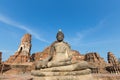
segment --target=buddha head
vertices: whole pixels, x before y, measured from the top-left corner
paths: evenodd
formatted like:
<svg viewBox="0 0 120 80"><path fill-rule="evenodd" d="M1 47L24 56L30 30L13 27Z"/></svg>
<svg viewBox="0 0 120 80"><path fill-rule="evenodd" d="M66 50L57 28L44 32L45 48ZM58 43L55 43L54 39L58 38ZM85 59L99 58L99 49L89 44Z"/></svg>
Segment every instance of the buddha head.
<svg viewBox="0 0 120 80"><path fill-rule="evenodd" d="M57 34L56 37L56 38L58 42L62 42L64 38L64 34L62 33L61 29L60 29Z"/></svg>

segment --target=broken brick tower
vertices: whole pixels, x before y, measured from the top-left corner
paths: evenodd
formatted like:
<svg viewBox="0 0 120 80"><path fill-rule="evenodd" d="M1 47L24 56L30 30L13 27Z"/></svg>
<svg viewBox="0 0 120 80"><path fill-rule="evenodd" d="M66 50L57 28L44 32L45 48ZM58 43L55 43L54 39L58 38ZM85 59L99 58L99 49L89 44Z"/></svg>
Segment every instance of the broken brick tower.
<svg viewBox="0 0 120 80"><path fill-rule="evenodd" d="M7 63L20 63L29 62L30 58L30 53L32 44L31 46L31 35L29 34L25 34L21 40L21 41L20 45L18 49L15 53L14 55L10 56L10 57L7 61Z"/></svg>

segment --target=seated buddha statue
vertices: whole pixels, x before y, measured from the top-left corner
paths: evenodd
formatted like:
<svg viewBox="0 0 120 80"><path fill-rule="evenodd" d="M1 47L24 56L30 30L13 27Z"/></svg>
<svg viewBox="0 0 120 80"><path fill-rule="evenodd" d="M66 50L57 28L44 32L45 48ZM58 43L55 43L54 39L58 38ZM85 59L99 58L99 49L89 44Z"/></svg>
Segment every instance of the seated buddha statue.
<svg viewBox="0 0 120 80"><path fill-rule="evenodd" d="M41 61L36 62L35 65L36 69L41 69L53 67L64 66L77 63L78 62L73 62L72 59L71 49L68 43L67 43L63 41L64 37L64 35L62 31L60 30L59 30L56 36L57 41L56 41L51 45L50 54L49 53L48 57Z"/></svg>
<svg viewBox="0 0 120 80"><path fill-rule="evenodd" d="M59 30L56 36L57 41L54 42L50 47L50 51L47 58L44 59L35 63L36 70L32 70L31 73L31 75L35 76L36 79L34 80L81 80L81 79L80 75L87 75L87 78L86 76L84 77L85 79L83 80L93 80L90 74L91 72L90 68L87 62L85 61L75 61L72 59L73 57L72 51L68 43L67 43L63 41L64 37L63 31Z"/></svg>

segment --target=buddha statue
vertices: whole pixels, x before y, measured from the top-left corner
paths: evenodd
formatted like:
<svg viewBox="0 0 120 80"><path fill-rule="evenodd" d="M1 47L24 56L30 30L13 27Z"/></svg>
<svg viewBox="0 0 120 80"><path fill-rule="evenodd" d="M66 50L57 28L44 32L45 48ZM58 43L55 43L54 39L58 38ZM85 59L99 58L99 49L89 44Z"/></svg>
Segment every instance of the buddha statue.
<svg viewBox="0 0 120 80"><path fill-rule="evenodd" d="M59 30L56 36L57 41L55 41L55 42L51 47L50 53L48 57L45 59L41 61L38 61L35 66L36 66L36 69L38 69L50 67L61 66L71 64L72 55L70 53L71 50L69 44L63 41L64 39L64 35L62 31L60 30Z"/></svg>
<svg viewBox="0 0 120 80"><path fill-rule="evenodd" d="M35 63L36 70L32 70L31 73L31 75L35 76L34 80L81 80L81 76L78 75L84 75L86 76L82 77L82 80L94 80L90 74L91 74L91 70L88 68L90 68L88 63L85 61L76 61L72 60L73 55L72 54L71 49L68 43L67 43L63 41L64 39L64 35L62 31L60 30L59 30L56 36L57 41L56 41L52 44L50 48L50 52L47 58L44 59Z"/></svg>
<svg viewBox="0 0 120 80"><path fill-rule="evenodd" d="M51 46L50 52L47 58L46 58L35 63L35 68L39 70L40 69L48 68L52 67L56 67L69 65L72 64L79 63L79 61L72 61L72 58L71 49L68 43L67 43L63 41L64 39L64 35L62 31L60 30L59 30L56 36L57 41L54 42ZM83 63L87 64L87 62L85 61L80 61Z"/></svg>

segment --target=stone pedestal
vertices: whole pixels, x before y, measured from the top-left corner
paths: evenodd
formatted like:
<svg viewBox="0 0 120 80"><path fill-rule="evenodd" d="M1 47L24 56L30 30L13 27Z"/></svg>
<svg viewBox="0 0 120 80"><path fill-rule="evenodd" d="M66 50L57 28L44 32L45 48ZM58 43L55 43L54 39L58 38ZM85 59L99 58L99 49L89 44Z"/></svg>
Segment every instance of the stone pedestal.
<svg viewBox="0 0 120 80"><path fill-rule="evenodd" d="M88 63L87 65L84 61L82 62L77 63L70 65L62 66L49 68L38 70L32 70L31 73L34 77L33 80L94 80L91 75L91 70L89 68Z"/></svg>
<svg viewBox="0 0 120 80"><path fill-rule="evenodd" d="M34 77L33 80L95 80L93 79L91 74L86 74L88 75L84 75L74 76L71 75L67 76L53 76L39 77Z"/></svg>
<svg viewBox="0 0 120 80"><path fill-rule="evenodd" d="M33 65L33 63L28 62L30 63L25 62L27 63L19 63L21 64L17 63L14 63L9 66L12 68L7 71L3 73L6 74L10 74L15 75L19 75L27 73L30 73L31 71L31 70L35 69Z"/></svg>

